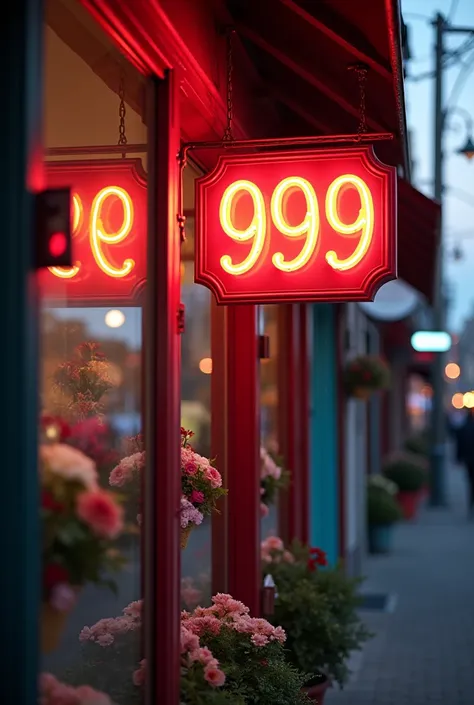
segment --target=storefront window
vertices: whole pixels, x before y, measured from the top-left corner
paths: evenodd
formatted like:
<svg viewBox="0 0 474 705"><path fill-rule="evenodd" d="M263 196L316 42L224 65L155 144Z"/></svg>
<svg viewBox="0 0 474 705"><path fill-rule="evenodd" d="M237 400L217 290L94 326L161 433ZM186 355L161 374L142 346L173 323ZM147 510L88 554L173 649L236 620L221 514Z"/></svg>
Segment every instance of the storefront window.
<svg viewBox="0 0 474 705"><path fill-rule="evenodd" d="M260 328L265 336L268 336L270 355L268 359L261 359L261 387L260 396L261 418L262 494L261 510L262 514L261 531L262 539L272 535L278 535L278 486L281 480L280 472L281 464L279 456L278 427L278 340L277 335L278 315L278 307L274 305L268 305L260 307Z"/></svg>
<svg viewBox="0 0 474 705"><path fill-rule="evenodd" d="M127 142L145 146L148 137L141 110L142 79L120 56L78 5L71 14L58 2L51 2L47 12L45 71L45 144L47 151L45 168L48 186L71 186L74 267L45 269L39 274L40 310L41 447L43 543L43 592L40 618L42 659L41 693L58 692L58 702L72 702L70 688L88 686L108 696L115 705L129 705L140 702L144 675L141 630L141 504L144 461L143 440L143 312L146 266L147 218L146 145L142 154L124 155L113 151L98 155L94 146L117 144L121 112ZM124 102L119 99L119 84L123 84Z"/></svg>
<svg viewBox="0 0 474 705"><path fill-rule="evenodd" d="M200 174L191 167L187 167L184 176L184 204L186 216L186 241L182 246L181 287L181 299L185 307L185 330L182 336L182 355L181 422L183 427L192 431L194 435L191 439L191 444L197 453L207 458L211 458L211 382L212 364L210 318L211 308L211 295L208 289L194 283L194 180ZM211 517L204 519L203 523L191 532L187 546L182 552L182 569L181 598L183 609L194 609L198 604L203 605L210 603L211 593ZM215 464L219 467L218 458Z"/></svg>

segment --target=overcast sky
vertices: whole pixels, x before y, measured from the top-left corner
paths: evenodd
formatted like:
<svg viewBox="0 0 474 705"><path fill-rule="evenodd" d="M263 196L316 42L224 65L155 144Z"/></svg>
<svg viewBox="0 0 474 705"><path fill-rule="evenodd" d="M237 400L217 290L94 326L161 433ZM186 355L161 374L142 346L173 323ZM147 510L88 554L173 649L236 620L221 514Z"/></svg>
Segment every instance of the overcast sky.
<svg viewBox="0 0 474 705"><path fill-rule="evenodd" d="M474 28L474 0L401 0L404 18L410 29L410 45L412 57L409 67L409 74L412 78L406 81L407 110L409 126L413 134L412 152L415 161L414 178L415 186L428 195L432 195L434 102L432 77L422 78L426 74L430 74L434 66L434 29L430 24L438 11L447 16L451 13L451 22L455 27L465 26ZM453 329L458 329L467 315L474 311L474 159L470 162L464 157L456 154L456 150L464 145L467 137L466 118L462 114L454 108L448 121L449 128L445 134L445 183L447 187L444 203L444 235L448 253L448 261L445 269L453 297L449 323ZM458 61L444 70L445 105L456 106L468 112L474 120L474 34L471 39L468 34L457 34L446 37L447 50L455 50L470 40L470 49L462 56L462 64ZM463 260L455 262L452 253L454 245L459 245L463 253Z"/></svg>

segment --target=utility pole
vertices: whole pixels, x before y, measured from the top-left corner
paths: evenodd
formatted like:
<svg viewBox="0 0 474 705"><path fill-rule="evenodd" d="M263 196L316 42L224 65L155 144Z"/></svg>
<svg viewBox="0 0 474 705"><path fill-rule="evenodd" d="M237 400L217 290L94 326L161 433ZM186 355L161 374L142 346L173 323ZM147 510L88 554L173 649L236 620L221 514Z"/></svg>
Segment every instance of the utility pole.
<svg viewBox="0 0 474 705"><path fill-rule="evenodd" d="M446 501L445 482L445 455L446 425L444 407L444 354L435 352L433 372L432 438L430 476L431 491L430 500L431 505L435 507L444 506ZM435 47L435 76L434 109L435 120L434 131L434 197L442 206L443 194L443 140L444 122L443 93L443 67L445 18L438 12L434 22L436 36ZM434 330L443 331L445 324L445 303L443 287L443 252L442 210L438 230L436 261L434 303Z"/></svg>
<svg viewBox="0 0 474 705"><path fill-rule="evenodd" d="M446 505L445 466L446 454L446 422L444 404L445 389L444 370L445 357L443 353L435 353L433 368L432 442L430 464L431 495L430 502L432 507L442 507ZM433 23L435 30L435 51L434 131L434 197L442 206L444 191L443 168L443 137L449 108L445 108L443 99L444 41L444 33L474 34L474 28L466 27L455 27L449 24L442 15L438 13ZM441 209L436 256L436 261L433 321L435 330L444 332L446 324L446 300L443 285L443 234ZM470 137L464 149L459 151L470 158L469 150L473 145Z"/></svg>

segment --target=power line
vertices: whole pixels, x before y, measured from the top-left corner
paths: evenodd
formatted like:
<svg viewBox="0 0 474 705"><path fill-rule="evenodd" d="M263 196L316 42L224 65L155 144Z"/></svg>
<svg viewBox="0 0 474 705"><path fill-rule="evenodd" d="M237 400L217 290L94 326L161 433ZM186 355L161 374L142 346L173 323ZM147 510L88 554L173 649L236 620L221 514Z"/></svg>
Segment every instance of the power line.
<svg viewBox="0 0 474 705"><path fill-rule="evenodd" d="M453 20L459 5L459 0L452 0L450 10L449 8L448 15L448 22Z"/></svg>

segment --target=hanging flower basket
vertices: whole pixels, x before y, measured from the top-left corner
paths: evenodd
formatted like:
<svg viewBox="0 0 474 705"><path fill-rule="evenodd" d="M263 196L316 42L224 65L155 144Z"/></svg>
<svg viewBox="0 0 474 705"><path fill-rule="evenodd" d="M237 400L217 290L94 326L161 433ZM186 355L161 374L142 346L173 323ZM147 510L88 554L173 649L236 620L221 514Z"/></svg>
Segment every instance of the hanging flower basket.
<svg viewBox="0 0 474 705"><path fill-rule="evenodd" d="M357 357L348 363L344 371L344 385L348 396L363 400L369 399L372 394L380 390L390 387L390 371L385 361L381 357L365 355Z"/></svg>

